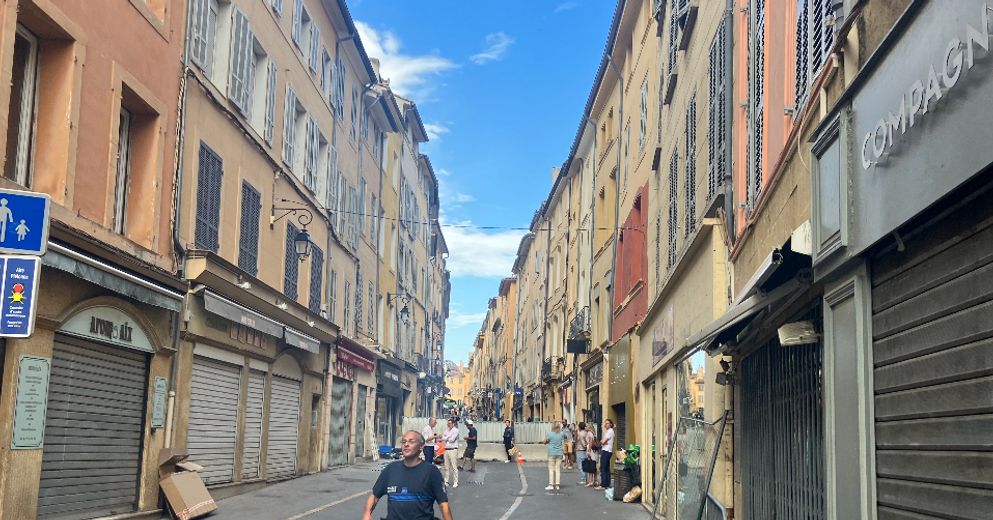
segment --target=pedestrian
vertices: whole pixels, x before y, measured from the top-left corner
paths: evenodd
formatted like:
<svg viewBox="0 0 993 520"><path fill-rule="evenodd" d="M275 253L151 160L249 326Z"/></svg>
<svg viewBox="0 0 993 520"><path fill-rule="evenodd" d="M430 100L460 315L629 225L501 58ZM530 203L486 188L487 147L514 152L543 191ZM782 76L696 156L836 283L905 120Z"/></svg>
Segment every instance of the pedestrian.
<svg viewBox="0 0 993 520"><path fill-rule="evenodd" d="M453 520L448 498L442 482L442 476L439 470L430 463L424 463L420 458L425 442L424 436L415 431L408 431L403 436L401 446L403 460L390 463L379 475L366 502L363 520L372 520L372 514L380 498L388 494L387 513L386 520L434 520L434 505L437 501L444 520Z"/></svg>
<svg viewBox="0 0 993 520"><path fill-rule="evenodd" d="M611 488L611 478L610 469L614 446L614 432L612 420L608 419L604 421L604 432L603 437L600 441L602 446L600 457L600 483L596 489Z"/></svg>
<svg viewBox="0 0 993 520"><path fill-rule="evenodd" d="M573 467L572 461L573 445L573 436L571 428L567 421L563 419L562 424L561 432L564 438L563 446L564 450L563 453L563 464L566 469L572 469Z"/></svg>
<svg viewBox="0 0 993 520"><path fill-rule="evenodd" d="M549 491L553 490L557 491L560 489L561 469L563 458L563 453L564 435L562 432L562 425L558 422L552 422L552 431L547 433L543 443L548 445L548 459L547 463L549 484L544 489Z"/></svg>
<svg viewBox="0 0 993 520"><path fill-rule="evenodd" d="M476 462L474 456L477 446L478 435L474 423L471 419L466 419L466 423L468 430L466 438L466 447L463 453L461 462L458 469L462 470L468 458L473 463L468 471L474 473Z"/></svg>
<svg viewBox="0 0 993 520"><path fill-rule="evenodd" d="M459 431L454 421L449 419L448 424L448 428L445 432L442 437L445 444L444 463L444 470L443 474L446 487L451 479L453 488L458 488L459 481L458 464Z"/></svg>
<svg viewBox="0 0 993 520"><path fill-rule="evenodd" d="M587 487L592 487L599 484L598 465L600 456L601 448L599 441L595 433L593 424L589 423L586 430L588 446L587 458L590 462L587 468Z"/></svg>
<svg viewBox="0 0 993 520"><path fill-rule="evenodd" d="M436 441L440 436L434 432L437 422L435 418L431 417L429 420L428 425L423 428L421 434L425 441L425 444L423 448L424 459L430 463L434 463L436 445Z"/></svg>
<svg viewBox="0 0 993 520"><path fill-rule="evenodd" d="M514 447L515 441L515 435L511 420L507 419L505 422L505 429L503 433L503 442L507 456L505 463L513 462L511 449Z"/></svg>
<svg viewBox="0 0 993 520"><path fill-rule="evenodd" d="M575 454L580 475L579 484L584 484L586 481L586 477L583 465L587 457L587 451L589 443L588 435L585 422L580 422L576 433L575 442Z"/></svg>

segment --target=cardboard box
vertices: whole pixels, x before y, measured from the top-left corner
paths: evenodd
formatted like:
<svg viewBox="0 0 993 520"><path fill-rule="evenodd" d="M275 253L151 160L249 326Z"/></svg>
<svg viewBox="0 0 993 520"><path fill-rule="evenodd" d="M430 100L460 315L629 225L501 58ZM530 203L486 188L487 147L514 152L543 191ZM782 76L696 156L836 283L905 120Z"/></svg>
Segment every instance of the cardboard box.
<svg viewBox="0 0 993 520"><path fill-rule="evenodd" d="M173 474L160 480L160 486L172 511L179 520L188 520L200 517L217 510L217 505L206 488L198 473L187 471Z"/></svg>

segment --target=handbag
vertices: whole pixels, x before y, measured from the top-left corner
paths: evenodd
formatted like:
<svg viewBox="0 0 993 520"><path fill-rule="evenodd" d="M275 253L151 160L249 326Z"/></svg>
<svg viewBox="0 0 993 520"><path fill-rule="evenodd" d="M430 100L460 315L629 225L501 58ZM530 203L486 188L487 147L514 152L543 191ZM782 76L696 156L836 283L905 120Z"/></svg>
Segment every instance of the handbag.
<svg viewBox="0 0 993 520"><path fill-rule="evenodd" d="M582 461L582 469L584 473L595 473L596 469L596 464L591 458L587 458Z"/></svg>

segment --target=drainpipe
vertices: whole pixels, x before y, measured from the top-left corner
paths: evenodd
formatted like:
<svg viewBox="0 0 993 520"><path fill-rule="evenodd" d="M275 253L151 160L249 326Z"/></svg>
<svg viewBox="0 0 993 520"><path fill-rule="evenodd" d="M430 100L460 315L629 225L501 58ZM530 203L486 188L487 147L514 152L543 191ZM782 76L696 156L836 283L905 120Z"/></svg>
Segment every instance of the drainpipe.
<svg viewBox="0 0 993 520"><path fill-rule="evenodd" d="M624 80L611 54L607 53L607 62L619 80L619 108L617 146L617 178L615 178L615 200L613 234L610 283L610 309L608 325L608 343L612 340L613 334L614 310L614 297L616 290L616 262L619 222L619 203L620 183L623 137L623 118ZM606 363L608 357L604 352L604 362Z"/></svg>
<svg viewBox="0 0 993 520"><path fill-rule="evenodd" d="M543 338L541 366L542 367L548 353L547 349L549 333L547 329L548 317L548 306L550 282L551 276L550 269L551 265L550 258L551 232L551 221L547 218L548 207L546 206L543 211L545 214L544 224L546 235L546 248L544 284L543 327L542 340ZM547 414L547 409L543 406L542 414ZM544 398L544 391L541 396ZM539 370L539 378L541 377Z"/></svg>

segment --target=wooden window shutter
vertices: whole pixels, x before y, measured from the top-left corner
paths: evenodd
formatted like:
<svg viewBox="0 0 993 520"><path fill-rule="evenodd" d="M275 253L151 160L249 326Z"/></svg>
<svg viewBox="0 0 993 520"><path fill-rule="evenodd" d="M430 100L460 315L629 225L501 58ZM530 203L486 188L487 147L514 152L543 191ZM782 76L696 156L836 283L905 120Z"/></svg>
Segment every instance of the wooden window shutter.
<svg viewBox="0 0 993 520"><path fill-rule="evenodd" d="M294 241L299 233L298 228L291 223L287 223L287 227L285 243L284 278L284 286L283 291L287 298L295 301L298 297L298 277L300 261L296 253Z"/></svg>
<svg viewBox="0 0 993 520"><path fill-rule="evenodd" d="M245 272L255 276L258 272L259 229L261 218L261 195L251 184L246 181L242 183L241 219L240 226L238 266Z"/></svg>
<svg viewBox="0 0 993 520"><path fill-rule="evenodd" d="M221 158L202 141L199 156L199 162L195 235L195 244L197 248L211 251L217 254L219 247L219 226L223 164Z"/></svg>
<svg viewBox="0 0 993 520"><path fill-rule="evenodd" d="M309 303L308 307L311 312L315 314L320 314L321 310L322 281L324 266L324 260L323 251L313 244L311 254L310 286L309 289Z"/></svg>

